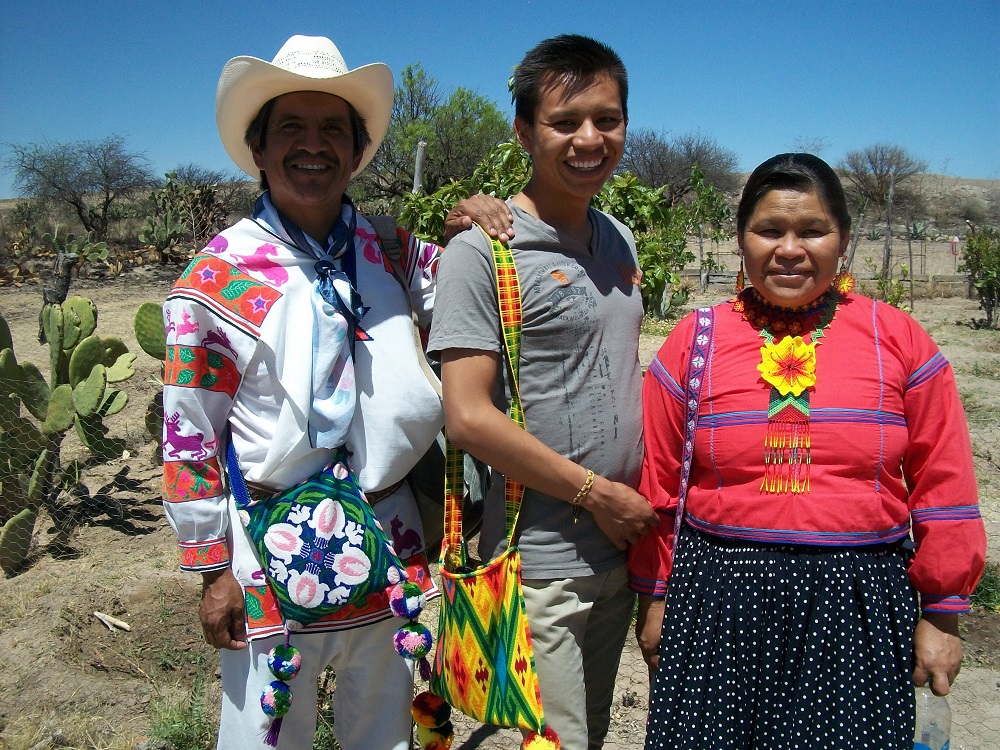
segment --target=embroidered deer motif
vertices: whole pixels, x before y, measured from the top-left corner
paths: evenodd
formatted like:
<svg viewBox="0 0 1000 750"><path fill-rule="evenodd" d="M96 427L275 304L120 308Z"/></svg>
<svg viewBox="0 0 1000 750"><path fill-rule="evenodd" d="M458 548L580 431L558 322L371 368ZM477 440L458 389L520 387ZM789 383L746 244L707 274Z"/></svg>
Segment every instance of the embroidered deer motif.
<svg viewBox="0 0 1000 750"><path fill-rule="evenodd" d="M182 452L188 452L193 459L202 459L206 457L208 452L204 441L204 434L199 432L189 436L181 435L179 431L180 414L176 412L164 420L167 435L163 443L164 447L170 444L171 448L166 454L173 458L178 458Z"/></svg>
<svg viewBox="0 0 1000 750"><path fill-rule="evenodd" d="M204 339L203 338L200 345L207 348L207 344L212 344L225 349L232 353L234 360L238 360L238 355L228 338L228 336L222 328L216 328L215 330L208 332Z"/></svg>
<svg viewBox="0 0 1000 750"><path fill-rule="evenodd" d="M415 530L411 528L400 534L403 524L399 517L397 516L391 520L391 531L393 539L393 546L397 555L402 558L404 557L403 550L410 549L414 553L420 550L422 544L419 536Z"/></svg>
<svg viewBox="0 0 1000 750"><path fill-rule="evenodd" d="M288 281L288 272L278 264L269 261L267 257L277 255L277 249L274 245L266 243L259 246L252 254L243 256L233 254L233 258L237 261L237 265L241 271L252 274L261 274L272 286L279 287Z"/></svg>
<svg viewBox="0 0 1000 750"><path fill-rule="evenodd" d="M176 326L176 331L177 337L191 333L196 333L199 331L200 327L198 323L193 321L188 311L184 310L182 313L182 322Z"/></svg>

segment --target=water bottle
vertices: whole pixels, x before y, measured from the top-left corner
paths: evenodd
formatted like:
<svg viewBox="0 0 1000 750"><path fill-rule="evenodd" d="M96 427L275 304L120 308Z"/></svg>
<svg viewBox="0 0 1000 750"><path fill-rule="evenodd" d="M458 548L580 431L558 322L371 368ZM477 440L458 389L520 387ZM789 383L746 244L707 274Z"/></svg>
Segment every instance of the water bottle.
<svg viewBox="0 0 1000 750"><path fill-rule="evenodd" d="M915 689L916 707L916 719L914 739L914 750L948 750L950 742L951 714L947 697L934 695L929 687L919 687Z"/></svg>

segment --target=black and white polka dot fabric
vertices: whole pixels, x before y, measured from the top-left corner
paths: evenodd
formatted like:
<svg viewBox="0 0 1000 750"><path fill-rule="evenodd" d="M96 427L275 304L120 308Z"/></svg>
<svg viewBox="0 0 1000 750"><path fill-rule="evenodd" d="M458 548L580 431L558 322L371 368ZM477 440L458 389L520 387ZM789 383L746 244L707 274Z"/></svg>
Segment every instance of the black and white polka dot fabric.
<svg viewBox="0 0 1000 750"><path fill-rule="evenodd" d="M756 544L711 536L683 527L668 592L657 674L651 687L646 749L777 750L829 749L912 750L914 714L911 674L912 636L918 613L917 600L906 574L908 554L899 544L846 548Z"/></svg>

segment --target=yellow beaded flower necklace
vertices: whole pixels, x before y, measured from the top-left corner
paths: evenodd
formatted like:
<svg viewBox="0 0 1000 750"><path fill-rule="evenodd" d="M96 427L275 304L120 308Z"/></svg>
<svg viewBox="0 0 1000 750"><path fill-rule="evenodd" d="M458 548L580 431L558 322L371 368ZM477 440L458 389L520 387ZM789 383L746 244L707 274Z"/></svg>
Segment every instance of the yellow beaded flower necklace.
<svg viewBox="0 0 1000 750"><path fill-rule="evenodd" d="M754 289L743 291L734 301L734 310L742 313L742 317L758 330L765 343L760 349L761 361L757 367L763 381L770 386L767 431L765 437L765 471L760 490L772 494L790 493L799 494L809 492L809 471L811 460L811 438L809 422L809 396L816 384L816 349L833 319L842 297L836 287L809 304L798 308L783 308L771 305ZM811 327L810 342L806 342L801 334Z"/></svg>

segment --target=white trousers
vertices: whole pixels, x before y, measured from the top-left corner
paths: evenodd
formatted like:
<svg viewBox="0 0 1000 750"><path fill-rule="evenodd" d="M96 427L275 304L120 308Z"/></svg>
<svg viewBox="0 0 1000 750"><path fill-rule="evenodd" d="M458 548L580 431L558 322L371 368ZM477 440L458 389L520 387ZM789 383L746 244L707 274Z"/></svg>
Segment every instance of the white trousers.
<svg viewBox="0 0 1000 750"><path fill-rule="evenodd" d="M562 579L527 579L522 582L546 724L559 735L562 747L574 750L599 750L603 745L609 726L616 679L622 651L632 618L635 596L628 587L627 567L621 566L606 573L596 575Z"/></svg>
<svg viewBox="0 0 1000 750"><path fill-rule="evenodd" d="M392 637L404 620L393 617L385 621L345 631L292 635L290 643L302 653L302 671L289 683L293 700L280 729L278 750L311 750L317 722L318 679L328 664L336 671L336 688L333 695L335 734L342 750L408 750L411 733L411 704L413 696L413 663L402 658L395 652ZM221 650L223 698L218 745L218 750L273 750L262 742L271 722L260 708L260 697L265 686L275 679L267 665L267 655L274 646L284 642L283 634L255 640L243 651Z"/></svg>

